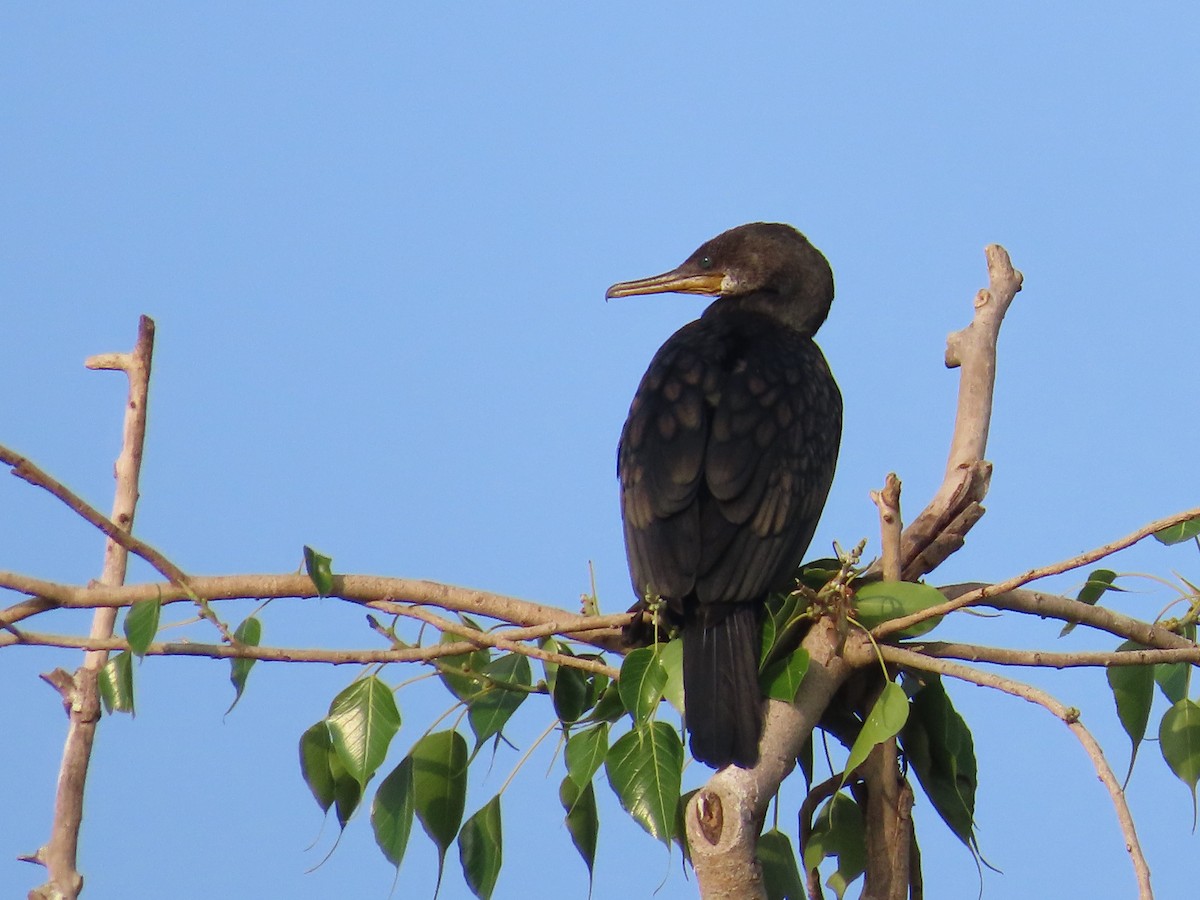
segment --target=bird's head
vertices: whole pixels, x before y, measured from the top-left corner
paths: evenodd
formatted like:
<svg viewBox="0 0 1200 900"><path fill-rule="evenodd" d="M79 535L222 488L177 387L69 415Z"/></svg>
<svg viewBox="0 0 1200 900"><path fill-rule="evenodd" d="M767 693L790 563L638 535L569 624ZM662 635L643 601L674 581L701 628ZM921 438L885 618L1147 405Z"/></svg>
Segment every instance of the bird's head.
<svg viewBox="0 0 1200 900"><path fill-rule="evenodd" d="M606 298L668 292L689 293L718 297L722 307L730 301L741 307L763 312L806 334L814 334L827 316L834 294L832 271L826 259L800 232L788 225L771 223L752 223L733 228L706 242L674 270L652 277L615 284L606 291Z"/></svg>

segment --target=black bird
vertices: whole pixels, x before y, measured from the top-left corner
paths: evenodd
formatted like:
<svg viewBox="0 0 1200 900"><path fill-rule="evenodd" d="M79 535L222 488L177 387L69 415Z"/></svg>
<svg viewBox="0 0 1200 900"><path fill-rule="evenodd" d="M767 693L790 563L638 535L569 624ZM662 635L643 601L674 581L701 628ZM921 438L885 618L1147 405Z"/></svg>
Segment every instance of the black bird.
<svg viewBox="0 0 1200 900"><path fill-rule="evenodd" d="M769 594L793 588L796 572L818 523L834 474L841 433L842 400L826 360L812 338L827 316L834 295L833 274L824 256L800 232L785 224L753 223L731 229L702 245L678 268L657 276L611 286L607 298L666 292L692 293L718 297L699 318L677 331L656 353L635 395L618 447L618 469L627 553L634 590L640 598L661 597L682 629L686 719L693 757L715 768L756 765L764 709L758 683L761 618Z"/></svg>

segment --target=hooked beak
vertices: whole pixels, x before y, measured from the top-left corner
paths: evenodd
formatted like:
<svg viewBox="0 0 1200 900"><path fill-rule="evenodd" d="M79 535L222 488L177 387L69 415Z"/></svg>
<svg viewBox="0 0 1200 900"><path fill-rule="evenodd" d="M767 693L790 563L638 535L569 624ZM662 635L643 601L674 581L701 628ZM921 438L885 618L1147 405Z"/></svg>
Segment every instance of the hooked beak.
<svg viewBox="0 0 1200 900"><path fill-rule="evenodd" d="M676 269L666 273L642 279L614 284L606 292L605 299L610 299L629 296L671 292L716 296L720 296L726 275L720 271L696 273Z"/></svg>

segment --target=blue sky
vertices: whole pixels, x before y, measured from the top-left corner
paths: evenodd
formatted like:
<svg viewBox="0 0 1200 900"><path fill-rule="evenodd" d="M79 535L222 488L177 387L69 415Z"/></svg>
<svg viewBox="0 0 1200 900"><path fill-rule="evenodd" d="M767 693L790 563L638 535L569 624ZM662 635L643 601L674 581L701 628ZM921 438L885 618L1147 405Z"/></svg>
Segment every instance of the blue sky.
<svg viewBox="0 0 1200 900"><path fill-rule="evenodd" d="M695 297L602 300L607 284L672 268L706 238L745 220L791 221L830 257L839 295L820 339L846 398L841 467L812 553L876 533L867 491L897 470L911 515L941 480L957 379L941 365L945 334L967 322L989 241L1004 243L1027 278L1002 334L987 515L936 580L998 579L1112 539L1155 517L1195 504L1193 247L1198 233L1196 10L1177 4L1013 4L1002 10L947 3L865 9L793 4L506 4L414 9L393 4L9 5L0 11L0 364L0 438L107 509L124 387L119 376L84 371L86 355L131 347L140 312L159 324L138 532L192 573L295 570L304 542L333 554L337 570L438 579L573 607L594 561L603 609L630 603L615 489L615 443L633 391L656 346L703 307ZM325 866L307 875L333 840L318 813L297 773L295 743L353 671L260 665L233 715L225 664L150 659L139 668L139 716L105 721L93 766L82 851L89 896L386 896L393 874L358 819ZM981 765L977 815L983 851L1005 874L985 876L985 896L1130 897L1134 883L1107 797L1074 739L1042 710L962 684L948 687L974 731ZM40 871L13 860L46 837L64 725L58 701L35 674L79 659L66 651L7 650L0 659L9 707L0 760L9 776L0 881L9 893L38 884ZM561 827L548 749L505 794L506 858L496 897L586 896L586 874ZM99 573L100 539L47 496L11 478L0 481L0 568L81 583ZM1129 791L1160 897L1185 896L1195 879L1190 797L1147 744ZM678 867L611 804L603 811L596 896L694 896ZM372 645L359 612L328 602L276 604L264 615L269 644ZM1101 672L1030 675L1083 714L1120 772L1129 752ZM921 798L917 810L929 897L974 896L976 867ZM1054 623L961 619L945 634L1010 646L1107 647L1116 642L1078 632L1059 643ZM1146 546L1117 560L1120 570L1199 577L1195 549ZM446 704L421 688L399 695L405 720L395 758ZM427 896L434 876L432 847L414 834L399 891ZM516 760L504 754L468 797L468 812L489 800ZM1152 618L1169 595L1142 581L1120 608ZM515 728L518 742L542 731L545 710L528 708ZM465 894L452 852L443 897ZM87 629L82 620L57 616L44 629Z"/></svg>

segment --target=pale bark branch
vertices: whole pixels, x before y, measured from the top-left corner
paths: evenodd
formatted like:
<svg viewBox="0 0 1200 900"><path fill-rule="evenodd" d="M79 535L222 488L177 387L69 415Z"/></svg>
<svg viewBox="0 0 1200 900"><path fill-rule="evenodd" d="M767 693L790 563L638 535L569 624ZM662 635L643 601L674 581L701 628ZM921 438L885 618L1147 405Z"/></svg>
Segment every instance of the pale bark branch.
<svg viewBox="0 0 1200 900"><path fill-rule="evenodd" d="M468 653L483 647L502 646L562 633L566 628L562 622L554 621L544 625L510 629L495 633L469 631L469 639L420 647L400 647L392 649L327 649L196 643L186 641L152 642L146 651L148 656L189 656L219 659L249 659L272 662L341 664L359 664L421 662ZM21 630L14 634L0 637L0 647L17 646L69 648L92 650L122 651L130 648L124 638L112 637L104 639L42 633ZM551 662L616 677L617 670L591 660L559 654L549 654ZM610 629L628 621L628 613L595 618L585 625L598 630ZM524 652L529 648L519 647L515 651L541 659L546 657ZM588 628L574 624L577 633L584 633Z"/></svg>
<svg viewBox="0 0 1200 900"><path fill-rule="evenodd" d="M881 543L880 569L884 579L894 581L900 580L902 576L901 547L902 533L902 520L900 506L901 482L894 472L886 476L884 488L870 491L870 498L878 509L880 521Z"/></svg>
<svg viewBox="0 0 1200 900"><path fill-rule="evenodd" d="M385 613L401 615L407 604L434 606L450 611L480 615L519 626L534 626L559 623L564 636L610 650L622 650L621 627L593 628L596 617L570 613L561 608L485 591L423 580L347 574L333 576L333 597ZM193 595L208 602L244 599L316 598L319 594L311 579L305 574L256 574L189 577L187 590L173 584L149 583L118 587L65 585L0 571L0 587L36 596L0 611L0 629L52 608L127 607L140 600L158 599L164 604L191 601ZM628 622L629 613L618 614Z"/></svg>
<svg viewBox="0 0 1200 900"><path fill-rule="evenodd" d="M452 621L415 606L406 608L399 614L413 618L431 625L444 633L454 634L468 641L482 645L504 650L554 664L575 668L595 674L603 674L615 680L619 677L619 670L599 662L547 651L537 647L515 642L502 633L481 632L466 625ZM628 622L628 615L623 618Z"/></svg>
<svg viewBox="0 0 1200 900"><path fill-rule="evenodd" d="M1200 666L1200 647L1194 646L1175 649L1162 649L1058 652L1002 648L955 642L926 642L910 641L903 643L903 647L933 658L1011 666L1054 668L1127 666L1134 665L1153 665L1163 663L1187 663Z"/></svg>
<svg viewBox="0 0 1200 900"><path fill-rule="evenodd" d="M993 400L999 330L1016 293L1021 290L1023 278L1002 246L991 244L985 250L990 285L976 294L972 323L948 336L945 360L947 367L961 369L955 421L943 484L927 506L904 531L901 554L903 579L913 581L932 570L963 544L963 537L983 513L978 505L986 494L992 468L985 458Z"/></svg>
<svg viewBox="0 0 1200 900"><path fill-rule="evenodd" d="M968 591L955 599L907 616L887 621L874 629L873 634L878 639L905 629L912 625L1009 592L1035 580L1064 573L1098 561L1130 546L1162 530L1200 517L1200 506L1158 519L1119 539L1065 560L1029 570L1006 581L980 586L976 589Z"/></svg>
<svg viewBox="0 0 1200 900"><path fill-rule="evenodd" d="M87 650L83 664L70 682L60 679L57 683L68 711L69 722L57 788L50 839L34 856L47 867L48 881L28 893L31 898L74 900L82 889L83 879L77 868L78 841L82 820L85 785L100 712L98 677L108 658L107 649ZM123 584L127 565L126 539L132 527L138 496L138 483L145 436L148 393L154 337L154 322L146 316L141 317L135 347L131 353L112 354L87 360L88 367L125 371L129 382L121 451L115 463L116 488L111 519L105 518L51 478L41 484L108 534L100 583L108 587ZM95 611L89 637L101 640L112 637L117 609L103 608ZM9 455L0 455L18 476L35 483L43 473L23 458L13 462Z"/></svg>
<svg viewBox="0 0 1200 900"><path fill-rule="evenodd" d="M1159 625L1129 616L1104 607L1087 604L1071 598L1027 589L1013 589L977 602L975 606L1025 613L1043 618L1051 618L1103 631L1151 647L1162 649L1188 648L1196 646L1190 640ZM951 599L986 586L978 582L940 587L943 594Z"/></svg>
<svg viewBox="0 0 1200 900"><path fill-rule="evenodd" d="M1153 900L1149 868L1140 846L1135 826L1120 783L1108 763L1099 744L1079 720L1079 710L1067 707L1048 693L1029 685L991 673L982 672L961 664L945 660L934 659L900 647L884 645L879 648L887 661L904 666L945 675L986 687L990 687L1042 706L1066 724L1081 743L1092 762L1101 781L1109 792L1133 867L1138 886L1138 900Z"/></svg>

